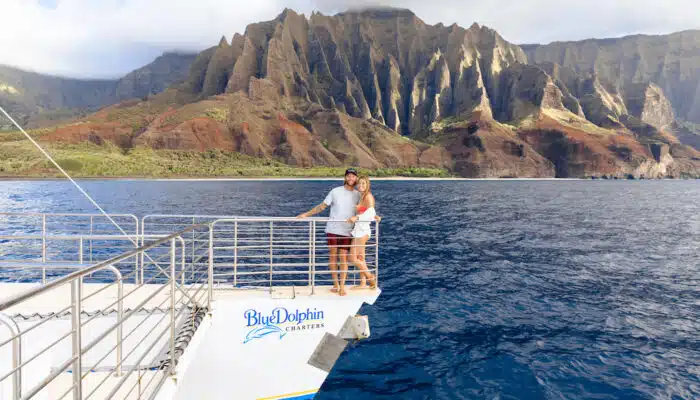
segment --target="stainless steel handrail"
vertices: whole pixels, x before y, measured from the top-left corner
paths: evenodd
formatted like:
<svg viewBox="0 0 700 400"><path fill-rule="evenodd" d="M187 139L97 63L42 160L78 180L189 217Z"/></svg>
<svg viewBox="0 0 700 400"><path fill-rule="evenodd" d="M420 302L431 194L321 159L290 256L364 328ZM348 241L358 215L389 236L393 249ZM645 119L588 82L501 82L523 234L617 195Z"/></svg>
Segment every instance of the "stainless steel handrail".
<svg viewBox="0 0 700 400"><path fill-rule="evenodd" d="M21 365L22 361L21 350L21 341L19 325L13 320L5 314L0 312L0 322L9 329L12 340L12 367L14 371L13 374L13 387L14 399L21 399L22 380L21 377Z"/></svg>
<svg viewBox="0 0 700 400"><path fill-rule="evenodd" d="M122 274L117 268L112 265L108 265L94 271L108 270L114 273L115 275L117 287L117 321L118 323L122 321L124 308L123 305L123 278ZM116 365L115 372L117 376L121 375L122 361L122 326L120 323L116 332L117 339L116 350L116 356L117 360ZM13 369L24 366L21 359L21 355L18 353L18 359L15 359L13 353ZM17 324L16 338L21 340L22 333ZM61 268L81 268L84 266L67 265L69 266L61 266ZM21 368L15 372L21 377ZM39 266L28 266L24 268L39 268ZM34 358L43 353L38 353L32 358ZM0 380L1 381L6 377L2 376ZM87 296L81 299L86 300ZM4 314L0 313L1 318ZM25 364L31 361L29 359ZM13 323L15 321L10 319ZM91 297L94 293L90 295Z"/></svg>
<svg viewBox="0 0 700 400"><path fill-rule="evenodd" d="M215 276L226 277L232 266L234 288L243 281L243 285L272 286L276 284L287 285L299 283L310 286L313 295L317 286L329 283L328 254L324 235L320 232L324 223L345 221L321 217L301 219L285 217L229 217L212 220L212 216L186 216L191 223L196 218L210 219L206 223L190 224L176 233L152 232L147 227L147 215L140 220L136 236L103 234L77 235L47 232L44 227L41 235L0 236L0 240L5 238L14 239L27 238L45 241L60 240L74 240L85 241L85 246L81 246L79 261L86 261L82 251L87 249L87 240L122 240L136 237L139 247L54 280L5 300L0 299L0 313L22 302L40 295L60 286L70 283L72 300L70 307L73 329L68 335L74 343L72 356L61 366L23 395L28 398L37 393L68 367L78 372L73 377L74 396L79 395L82 379L91 372L81 373L83 366L83 355L118 329L122 329L125 320L134 315L134 311L119 315L116 322L87 345L81 347L80 325L89 323L94 317L80 319L81 303L94 294L83 296L81 284L83 278L103 268L117 269L114 265L134 257L142 279L136 279L137 288L145 285L143 277L144 269L157 275L148 279L153 283L158 276L169 277L166 283L158 281L161 286L150 294L135 310L140 308L164 290L170 289L171 295L163 300L169 302L169 323L164 334L152 338L163 341L170 335L170 358L176 355L172 348L174 341L174 318L179 318L186 308L197 309L205 304L211 311ZM373 266L378 278L378 261L379 223L371 222L376 226L373 241L366 244L368 258L365 262ZM130 351L126 344L123 360L120 348L116 367L110 365L123 377L111 393L117 393L118 387L126 381L129 376L123 376L137 371L124 367L124 374L120 371L122 364L137 348ZM182 283L178 282L175 269L177 241L182 247ZM14 374L5 375L0 381L12 377L22 379L21 372L28 361L22 364L20 355L18 359L19 370L13 367ZM191 268L193 285L185 287L186 266ZM164 247L145 256L145 251L168 243L168 255ZM169 359L170 368L164 367L164 372L172 373L176 360ZM153 265L138 260L153 255ZM74 253L72 246L61 246L62 255L68 247L72 258ZM114 347L107 354L103 350L98 356L111 358ZM163 256L169 256L169 261L163 261L164 269L158 265ZM253 247L263 247L262 253L250 252ZM190 245L192 253L186 259L185 254ZM122 281L132 273L125 273L124 277L116 279ZM128 297L121 290L118 298ZM223 267L216 276L215 267ZM117 248L131 247L116 243ZM16 337L27 336L20 331ZM14 342L12 338L1 346ZM221 282L232 282L224 277ZM88 229L87 224L77 227ZM226 227L225 222L235 223ZM156 225L156 231L164 228ZM179 296L176 305L175 292ZM157 379L166 379L158 374ZM36 214L44 218L47 214ZM22 212L14 215L27 215ZM155 324L152 330L161 325ZM162 217L181 217L164 215ZM44 261L48 260L44 252ZM4 263L0 260L0 269ZM126 340L119 334L120 340ZM84 216L88 214L74 214ZM258 243L258 239L265 239ZM108 286L99 289L105 290Z"/></svg>
<svg viewBox="0 0 700 400"><path fill-rule="evenodd" d="M1 302L0 303L0 313L10 307L28 299L35 297L48 291L71 281L91 274L103 268L139 254L140 253L176 238L182 234L187 233L201 225L195 225L181 231L160 239L154 242L110 259L99 263L92 266L49 282L41 286L27 290Z"/></svg>
<svg viewBox="0 0 700 400"><path fill-rule="evenodd" d="M89 265L85 263L84 242L96 240L107 240L111 241L124 240L133 243L133 237L128 235L97 235L93 234L85 235L78 234L74 235L30 235L23 234L19 235L0 235L0 240L42 240L42 259L41 263L46 265L45 267L35 266L35 269L42 269L42 283L46 283L46 269L57 268L62 268L62 264L69 264L76 261L70 260L60 260L54 261L54 264L50 264L46 254L46 244L47 240L58 241L78 241L79 246L77 262L82 265ZM137 259L134 278L136 282L143 282L144 278L144 271L143 273L144 261L142 256L140 262L138 258ZM174 239L179 241L182 247L182 271L186 268L184 255L185 253L185 241L180 235ZM4 265L21 263L29 260L0 260L0 268ZM145 243L145 238L163 238L166 236L154 234L141 236L141 244ZM91 248L89 255L89 260L93 257ZM182 276L182 283L186 282L184 273ZM138 249L133 250L138 252Z"/></svg>
<svg viewBox="0 0 700 400"><path fill-rule="evenodd" d="M89 213L47 213L25 212L0 212L0 217L41 217L41 258L42 262L48 262L47 257L47 239L50 239L47 229L47 224L52 217L62 218L69 217L89 218L88 220L82 221L75 221L74 224L79 224L82 222L89 225L89 231L92 235L95 225L95 218L104 218L105 214ZM121 214L109 214L109 218L127 218L133 220L133 235L129 233L127 236L134 246L138 247L139 241L138 237L139 233L139 220L135 215L131 214L119 213ZM46 270L42 269L42 283L46 283ZM92 262L92 239L90 242L90 257L89 261ZM112 222L106 220L104 224L113 228ZM139 260L135 258L135 268L137 269L139 265ZM82 254L83 243L81 241L80 245Z"/></svg>
<svg viewBox="0 0 700 400"><path fill-rule="evenodd" d="M175 363L173 347L175 340L175 293L177 276L175 271L176 251L176 242L182 235L201 227L209 227L206 225L194 225L175 233L160 238L154 242L86 268L79 270L35 288L30 289L4 300L0 300L0 317L5 315L1 313L16 305L46 293L64 284L71 283L71 330L68 335L72 337L72 357L21 397L22 367L46 351L46 348L22 364L20 341L23 334L16 323L8 318L0 318L1 322L10 328L13 350L12 371L0 380L13 375L14 398L29 398L38 393L67 368L72 365L73 375L73 383L67 394L72 390L74 399L82 399L82 355L88 352L111 332L116 331L117 343L107 354L116 349L117 359L115 370L116 376L122 376L122 330L124 321L135 312L133 311L125 318L123 314L123 279L119 270L112 265L169 241L171 258L168 282L160 288L170 287L170 315L171 355L169 373L173 372ZM84 277L103 269L109 269L115 273L118 287L117 304L117 322L87 345L82 347L81 330L82 325L80 317L82 307L81 302L89 298L82 295L82 281ZM191 301L195 301L183 292L182 301L186 296ZM161 291L157 290L149 298ZM181 308L178 317L185 309ZM182 276L186 275L183 267ZM201 292L201 288L193 296ZM208 299L209 305L212 299ZM191 303L194 307L197 303Z"/></svg>
<svg viewBox="0 0 700 400"><path fill-rule="evenodd" d="M95 216L104 217L104 214L94 213L47 213L25 212L0 212L0 216L45 216L43 215L52 216L66 216L93 217ZM129 217L133 218L138 221L138 218L133 214L120 213L122 214L109 214L110 217Z"/></svg>
<svg viewBox="0 0 700 400"><path fill-rule="evenodd" d="M246 284L252 286L260 285L271 289L275 282L287 284L301 283L301 279L294 278L294 275L308 274L307 285L311 287L311 294L315 294L315 286L329 282L326 280L317 278L317 275L334 274L334 269L321 269L317 267L330 266L328 262L318 261L328 256L317 254L319 250L328 248L327 244L318 244L317 231L320 223L339 222L347 222L343 220L332 220L328 218L252 217L218 219L210 223L209 239L209 268L208 275L211 280L209 288L213 288L213 280L218 277L233 277L234 288L241 282L239 278L248 277ZM367 243L362 247L375 250L374 264L368 268L368 272L378 272L378 230L379 221L370 221L375 227L374 243ZM261 225L249 229L247 233L254 232L255 237L241 237L240 232L246 230L238 225L260 223ZM233 268L233 273L215 272L216 267ZM272 223L300 223L299 227L282 226L278 227ZM233 252L233 263L224 261L231 258L231 254L217 255L215 251ZM226 223L234 224L232 228L218 230L217 226ZM361 271L337 270L338 273L352 273L356 278ZM240 252L245 250L261 252L256 255L241 255ZM273 278L280 275L289 275L292 279L282 280ZM308 249L308 255L292 254L304 249ZM256 259L261 262L249 262L239 263L243 259ZM272 250L284 250L286 254L278 255ZM277 231L282 231L282 240L277 239ZM292 267L284 270L274 270L275 267ZM308 260L308 262L288 262L291 260ZM250 280L252 275L257 275L260 279ZM229 234L224 237L216 237L220 233ZM221 242L226 242L225 246L216 246ZM245 273L240 268L249 268ZM284 260L274 262L278 257ZM304 267L304 272L297 269Z"/></svg>

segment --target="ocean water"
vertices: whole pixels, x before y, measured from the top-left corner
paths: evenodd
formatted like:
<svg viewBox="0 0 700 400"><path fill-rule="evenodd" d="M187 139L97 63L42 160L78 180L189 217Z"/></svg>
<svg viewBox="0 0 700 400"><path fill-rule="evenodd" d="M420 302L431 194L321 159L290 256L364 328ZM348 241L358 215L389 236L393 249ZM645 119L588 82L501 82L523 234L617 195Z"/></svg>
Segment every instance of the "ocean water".
<svg viewBox="0 0 700 400"><path fill-rule="evenodd" d="M384 292L375 305L362 310L371 319L372 337L344 353L316 398L320 399L700 399L700 181L379 181L372 184L381 216L380 283ZM83 185L109 213L189 213L290 216L319 204L337 181L82 181ZM94 212L93 207L65 182L43 181L0 181L0 211L65 212Z"/></svg>

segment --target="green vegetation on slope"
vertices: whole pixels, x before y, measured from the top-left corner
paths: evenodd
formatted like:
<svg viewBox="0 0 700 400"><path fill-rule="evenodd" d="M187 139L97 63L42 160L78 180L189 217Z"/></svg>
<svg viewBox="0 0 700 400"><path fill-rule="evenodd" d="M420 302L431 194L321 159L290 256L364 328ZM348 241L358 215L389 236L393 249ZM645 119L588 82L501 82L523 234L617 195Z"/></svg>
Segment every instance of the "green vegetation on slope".
<svg viewBox="0 0 700 400"><path fill-rule="evenodd" d="M109 144L100 146L88 142L77 145L70 144L42 143L44 147L61 166L71 175L77 177L322 177L342 175L344 168L321 167L307 168L299 168L283 164L277 161L251 157L237 153L212 150L206 152L155 150L143 147L138 147L125 152L119 147ZM17 133L0 134L0 176L13 177L54 177L60 174L28 140L20 140ZM450 176L446 170L422 168L387 168L361 171L372 176L443 177Z"/></svg>

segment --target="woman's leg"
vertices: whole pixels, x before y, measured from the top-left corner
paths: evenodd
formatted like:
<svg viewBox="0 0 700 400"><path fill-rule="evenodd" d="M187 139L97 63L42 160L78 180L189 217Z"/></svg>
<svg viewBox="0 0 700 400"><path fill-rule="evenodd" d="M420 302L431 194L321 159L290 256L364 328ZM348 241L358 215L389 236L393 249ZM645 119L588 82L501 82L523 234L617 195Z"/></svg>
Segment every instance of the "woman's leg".
<svg viewBox="0 0 700 400"><path fill-rule="evenodd" d="M369 271L365 261L365 246L368 240L369 240L369 236L365 236L360 238L355 238L353 242L353 251L354 249L353 264L360 269L361 281L361 285L357 288L365 288L368 287L366 283L368 279L370 282L370 286L374 288L374 277Z"/></svg>
<svg viewBox="0 0 700 400"><path fill-rule="evenodd" d="M353 239L349 256L349 260L356 268L360 268L357 262L362 259L359 255L359 251L361 244L359 241L359 238L353 238ZM366 276L360 271L360 284L353 288L364 288L367 286L366 281Z"/></svg>
<svg viewBox="0 0 700 400"><path fill-rule="evenodd" d="M369 286L372 288L376 287L376 281L374 275L370 272L368 267L366 263L366 244L369 240L369 236L364 236L362 242L362 246L358 248L360 249L358 256L362 264L361 269L363 270L364 276L369 282L370 284Z"/></svg>

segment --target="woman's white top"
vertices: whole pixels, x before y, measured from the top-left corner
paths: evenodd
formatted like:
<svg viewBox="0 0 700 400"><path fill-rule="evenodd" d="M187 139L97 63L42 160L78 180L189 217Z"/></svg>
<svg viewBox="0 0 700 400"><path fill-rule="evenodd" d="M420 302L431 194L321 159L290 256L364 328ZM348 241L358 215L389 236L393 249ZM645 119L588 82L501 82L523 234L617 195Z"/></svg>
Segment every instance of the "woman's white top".
<svg viewBox="0 0 700 400"><path fill-rule="evenodd" d="M371 222L375 220L376 212L374 207L370 207L363 213L358 215L358 219L355 224L352 231L352 237L358 238L366 236L371 237Z"/></svg>

